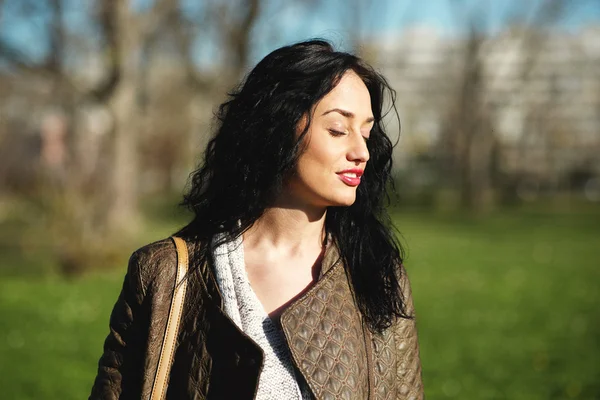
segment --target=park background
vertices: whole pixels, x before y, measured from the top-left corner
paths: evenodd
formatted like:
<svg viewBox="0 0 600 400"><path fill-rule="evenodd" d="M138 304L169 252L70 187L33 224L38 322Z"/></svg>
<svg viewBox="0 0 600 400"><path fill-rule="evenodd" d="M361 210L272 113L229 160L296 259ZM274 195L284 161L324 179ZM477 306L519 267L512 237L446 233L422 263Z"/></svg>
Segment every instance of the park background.
<svg viewBox="0 0 600 400"><path fill-rule="evenodd" d="M199 162L210 134L213 111L250 68L273 48L311 37L325 37L341 49L356 52L377 67L396 89L401 135L394 117L386 120L396 145L394 171L397 195L391 198L390 209L402 237L416 305L426 396L431 399L600 399L600 2L593 0L433 0L427 1L377 0L0 0L0 389L5 399L80 399L88 396L108 329L109 312L118 295L129 254L141 245L170 235L190 217L178 205L190 173Z"/></svg>

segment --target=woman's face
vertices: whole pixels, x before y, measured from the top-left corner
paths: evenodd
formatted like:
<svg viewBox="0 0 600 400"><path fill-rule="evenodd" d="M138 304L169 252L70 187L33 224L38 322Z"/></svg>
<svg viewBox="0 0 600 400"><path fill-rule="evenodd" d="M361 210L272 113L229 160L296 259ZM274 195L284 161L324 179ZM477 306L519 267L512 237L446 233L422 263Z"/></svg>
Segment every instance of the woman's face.
<svg viewBox="0 0 600 400"><path fill-rule="evenodd" d="M286 196L293 196L295 200L317 207L340 206L348 206L353 204L356 198L356 192L369 157L369 153L366 144L373 126L373 116L370 95L366 86L359 76L351 70L343 75L338 85L313 107L312 121L305 137L305 148L298 160L295 173L288 182Z"/></svg>

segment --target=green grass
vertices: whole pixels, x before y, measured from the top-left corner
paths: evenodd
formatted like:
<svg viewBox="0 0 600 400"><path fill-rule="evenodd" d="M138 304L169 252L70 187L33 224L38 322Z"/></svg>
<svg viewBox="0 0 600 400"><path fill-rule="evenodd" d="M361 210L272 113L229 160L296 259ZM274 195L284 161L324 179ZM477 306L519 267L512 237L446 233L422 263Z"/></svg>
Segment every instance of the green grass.
<svg viewBox="0 0 600 400"><path fill-rule="evenodd" d="M101 349L103 337L107 332L108 314L120 288L120 277L115 276L109 277L98 277L85 279L77 282L68 282L57 280L35 281L10 278L0 283L0 350L0 386L3 392L1 397L7 399L78 399L87 398Z"/></svg>
<svg viewBox="0 0 600 400"><path fill-rule="evenodd" d="M600 398L600 271L600 215L507 213L482 220L455 217L438 218L419 215L397 218L409 249L407 268L412 281L417 312L426 392L430 399L460 398L465 399L596 399Z"/></svg>
<svg viewBox="0 0 600 400"><path fill-rule="evenodd" d="M600 212L553 214L528 212L505 213L479 219L450 215L433 215L422 212L402 212L395 216L408 252L406 264L412 282L416 307L426 392L428 399L597 399L600 395ZM71 281L54 278L9 277L0 281L0 397L8 399L86 399L95 374L96 365L108 327L108 315L120 289L124 267L105 275L95 275ZM174 230L174 225L156 229L156 237Z"/></svg>

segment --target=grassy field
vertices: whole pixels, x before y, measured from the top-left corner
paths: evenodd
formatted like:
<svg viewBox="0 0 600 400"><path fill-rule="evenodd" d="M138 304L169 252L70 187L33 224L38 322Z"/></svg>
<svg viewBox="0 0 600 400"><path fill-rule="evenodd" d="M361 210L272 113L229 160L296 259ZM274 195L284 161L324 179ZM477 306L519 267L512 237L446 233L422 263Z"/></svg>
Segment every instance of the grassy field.
<svg viewBox="0 0 600 400"><path fill-rule="evenodd" d="M412 282L416 307L427 399L600 399L600 212L556 214L527 212L504 213L482 219L403 212L395 216L409 254L406 263ZM93 275L72 282L56 278L3 278L0 284L0 397L8 399L87 399L106 332L109 313L120 289L122 269L103 275ZM173 230L175 226L165 226L152 232L156 239Z"/></svg>

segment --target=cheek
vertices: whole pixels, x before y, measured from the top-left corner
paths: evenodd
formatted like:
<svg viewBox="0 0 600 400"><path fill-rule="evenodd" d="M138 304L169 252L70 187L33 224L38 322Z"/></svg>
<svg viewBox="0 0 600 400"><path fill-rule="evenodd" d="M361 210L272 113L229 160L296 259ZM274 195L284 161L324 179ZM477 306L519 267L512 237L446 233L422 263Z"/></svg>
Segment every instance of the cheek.
<svg viewBox="0 0 600 400"><path fill-rule="evenodd" d="M298 173L305 178L318 178L324 176L328 176L331 172L335 170L336 156L330 149L319 147L315 147L311 149L308 149L301 157L298 162Z"/></svg>
<svg viewBox="0 0 600 400"><path fill-rule="evenodd" d="M318 184L318 182L325 171L324 170L326 167L320 159L314 154L304 154L298 162L297 169L297 176L308 185L316 183Z"/></svg>
<svg viewBox="0 0 600 400"><path fill-rule="evenodd" d="M304 155L306 164L311 164L322 169L326 168L330 170L335 168L335 164L339 162L340 152L338 148L340 144L330 138L329 133L319 132L319 135L314 135L314 139L308 144Z"/></svg>

